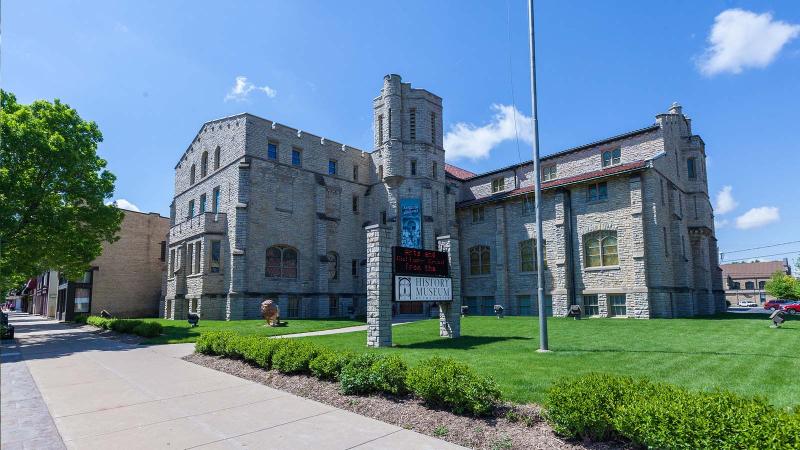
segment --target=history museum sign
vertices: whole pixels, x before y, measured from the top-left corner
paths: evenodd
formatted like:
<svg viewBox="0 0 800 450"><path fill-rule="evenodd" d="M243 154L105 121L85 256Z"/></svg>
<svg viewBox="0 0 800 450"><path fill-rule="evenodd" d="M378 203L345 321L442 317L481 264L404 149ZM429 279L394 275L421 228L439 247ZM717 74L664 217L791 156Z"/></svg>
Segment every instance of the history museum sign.
<svg viewBox="0 0 800 450"><path fill-rule="evenodd" d="M452 301L452 283L449 274L449 266L448 253L404 247L393 247L394 295L395 301Z"/></svg>

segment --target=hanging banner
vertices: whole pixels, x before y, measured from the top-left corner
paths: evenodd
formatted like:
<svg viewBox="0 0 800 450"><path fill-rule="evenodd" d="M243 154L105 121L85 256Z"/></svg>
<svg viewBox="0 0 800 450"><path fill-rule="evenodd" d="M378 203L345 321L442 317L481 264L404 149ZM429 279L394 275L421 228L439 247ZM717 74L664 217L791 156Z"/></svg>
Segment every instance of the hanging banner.
<svg viewBox="0 0 800 450"><path fill-rule="evenodd" d="M421 210L420 201L417 197L410 199L400 199L401 243L402 247L422 249L421 226Z"/></svg>

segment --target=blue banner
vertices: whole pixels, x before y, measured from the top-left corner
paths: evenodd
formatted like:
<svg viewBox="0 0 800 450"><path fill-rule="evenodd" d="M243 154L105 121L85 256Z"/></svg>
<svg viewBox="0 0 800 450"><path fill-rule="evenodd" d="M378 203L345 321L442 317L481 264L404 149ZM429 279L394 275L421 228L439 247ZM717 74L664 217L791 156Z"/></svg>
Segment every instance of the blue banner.
<svg viewBox="0 0 800 450"><path fill-rule="evenodd" d="M420 199L414 198L412 199L400 199L400 206L401 240L401 246L404 247L422 249L421 226L421 212Z"/></svg>

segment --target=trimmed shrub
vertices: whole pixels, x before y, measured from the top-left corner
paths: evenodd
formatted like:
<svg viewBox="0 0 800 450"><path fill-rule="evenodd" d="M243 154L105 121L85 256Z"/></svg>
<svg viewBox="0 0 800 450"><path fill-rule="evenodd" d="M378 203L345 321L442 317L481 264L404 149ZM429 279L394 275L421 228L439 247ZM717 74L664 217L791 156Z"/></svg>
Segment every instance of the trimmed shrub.
<svg viewBox="0 0 800 450"><path fill-rule="evenodd" d="M309 368L311 372L315 377L326 380L338 380L341 372L344 367L355 356L350 352L341 352L325 348L320 351L309 364Z"/></svg>
<svg viewBox="0 0 800 450"><path fill-rule="evenodd" d="M136 327L143 323L142 321L138 320L112 319L111 319L109 323L112 330L121 333L126 333L130 334L133 333Z"/></svg>
<svg viewBox="0 0 800 450"><path fill-rule="evenodd" d="M396 355L389 356L372 353L365 353L354 357L343 366L339 377L341 392L348 395L366 395L379 392L388 394L401 395L407 393L405 378L407 374L407 365Z"/></svg>
<svg viewBox="0 0 800 450"><path fill-rule="evenodd" d="M436 356L423 361L408 371L407 384L411 391L423 399L429 406L449 409L458 414L469 414L477 416L485 415L492 411L495 405L501 398L500 390L492 378L478 375L467 365L450 358L444 358Z"/></svg>
<svg viewBox="0 0 800 450"><path fill-rule="evenodd" d="M73 321L74 323L81 324L86 324L89 316L85 314L79 314L74 316Z"/></svg>
<svg viewBox="0 0 800 450"><path fill-rule="evenodd" d="M626 393L632 392L635 381L631 378L600 374L589 374L577 378L557 381L548 391L545 403L546 417L558 434L572 438L599 440L606 440L614 437L615 433L613 422L615 411L619 405L623 403ZM644 388L644 384L638 388Z"/></svg>
<svg viewBox="0 0 800 450"><path fill-rule="evenodd" d="M277 370L286 374L305 373L309 373L309 364L319 352L319 347L309 342L290 339L280 339L286 342L276 350L272 356L272 367Z"/></svg>
<svg viewBox="0 0 800 450"><path fill-rule="evenodd" d="M285 344L284 339L271 339L263 337L258 337L254 339L246 341L245 346L242 353L245 360L253 364L268 370L272 368L272 359L278 348Z"/></svg>
<svg viewBox="0 0 800 450"><path fill-rule="evenodd" d="M237 336L235 333L227 331L215 331L213 332L205 333L200 336L196 342L195 347L195 352L213 355L219 355L224 356L227 348L227 342Z"/></svg>
<svg viewBox="0 0 800 450"><path fill-rule="evenodd" d="M612 438L625 438L638 446L667 449L702 448L727 449L755 448L774 449L800 448L800 412L793 413L775 408L762 399L743 397L727 391L695 392L673 385L632 378L598 374L589 374L572 379L559 381L549 389L545 403L545 416L556 432L565 436L598 440Z"/></svg>
<svg viewBox="0 0 800 450"><path fill-rule="evenodd" d="M366 395L377 391L377 382L371 367L380 357L377 353L364 353L358 355L346 364L341 371L339 379L341 392L347 395Z"/></svg>
<svg viewBox="0 0 800 450"><path fill-rule="evenodd" d="M104 329L109 329L111 324L112 319L108 319L97 316L89 316L86 321L87 324L98 327Z"/></svg>
<svg viewBox="0 0 800 450"><path fill-rule="evenodd" d="M161 324L154 322L140 321L133 329L133 333L140 336L149 338L158 336L162 334L163 328Z"/></svg>
<svg viewBox="0 0 800 450"><path fill-rule="evenodd" d="M408 367L400 357L395 355L384 356L375 361L369 369L373 374L376 389L381 392L396 395L403 395L407 393L406 382Z"/></svg>

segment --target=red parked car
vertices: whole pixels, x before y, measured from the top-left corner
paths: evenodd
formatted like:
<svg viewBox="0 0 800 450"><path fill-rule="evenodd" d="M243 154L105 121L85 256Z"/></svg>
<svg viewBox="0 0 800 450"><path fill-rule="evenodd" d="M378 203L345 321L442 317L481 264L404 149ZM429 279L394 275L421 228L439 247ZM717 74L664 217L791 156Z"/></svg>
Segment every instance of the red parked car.
<svg viewBox="0 0 800 450"><path fill-rule="evenodd" d="M784 305L783 308L784 311L789 314L792 315L800 313L800 302L797 302L786 305Z"/></svg>
<svg viewBox="0 0 800 450"><path fill-rule="evenodd" d="M797 303L795 300L779 299L774 300L770 300L764 303L764 309L773 311L778 310L782 310L785 306L790 304Z"/></svg>

